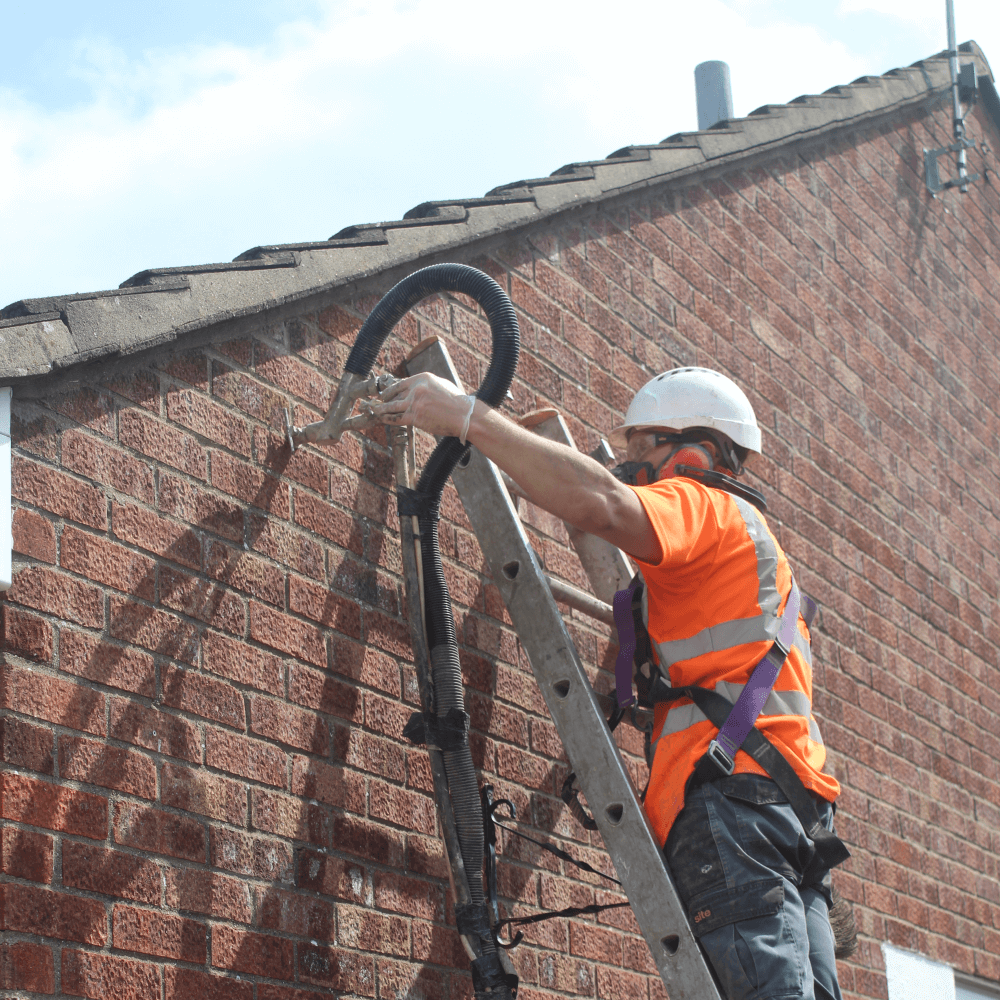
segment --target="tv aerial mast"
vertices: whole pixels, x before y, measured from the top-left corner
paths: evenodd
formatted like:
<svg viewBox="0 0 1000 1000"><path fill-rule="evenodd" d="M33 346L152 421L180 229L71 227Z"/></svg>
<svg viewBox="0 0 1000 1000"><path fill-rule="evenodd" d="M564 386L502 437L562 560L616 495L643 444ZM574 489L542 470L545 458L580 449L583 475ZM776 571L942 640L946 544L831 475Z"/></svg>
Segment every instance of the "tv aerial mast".
<svg viewBox="0 0 1000 1000"><path fill-rule="evenodd" d="M938 149L924 150L925 178L928 189L934 194L957 187L962 194L967 193L970 184L979 179L979 174L969 174L967 167L967 150L976 146L966 137L965 119L975 104L978 93L978 82L975 64L970 62L959 67L954 12L954 0L946 0L947 38L951 83L951 94L954 135L954 143ZM957 178L942 181L938 159L946 153L956 153ZM964 116L961 109L964 103L966 107Z"/></svg>

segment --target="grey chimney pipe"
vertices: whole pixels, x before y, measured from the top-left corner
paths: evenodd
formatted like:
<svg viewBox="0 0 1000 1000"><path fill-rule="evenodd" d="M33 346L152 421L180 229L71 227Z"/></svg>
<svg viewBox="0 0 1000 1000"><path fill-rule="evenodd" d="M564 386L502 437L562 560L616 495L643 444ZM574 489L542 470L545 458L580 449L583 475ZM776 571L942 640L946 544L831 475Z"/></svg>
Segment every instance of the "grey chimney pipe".
<svg viewBox="0 0 1000 1000"><path fill-rule="evenodd" d="M695 66L696 98L699 130L705 130L720 121L734 118L730 71L728 64L722 61L707 61Z"/></svg>

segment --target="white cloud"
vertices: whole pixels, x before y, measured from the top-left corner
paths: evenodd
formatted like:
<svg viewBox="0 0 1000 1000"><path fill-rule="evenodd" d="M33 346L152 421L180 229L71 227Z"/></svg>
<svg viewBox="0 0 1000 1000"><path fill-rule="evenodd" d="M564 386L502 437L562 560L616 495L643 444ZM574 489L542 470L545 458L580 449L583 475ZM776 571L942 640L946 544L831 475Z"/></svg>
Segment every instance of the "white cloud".
<svg viewBox="0 0 1000 1000"><path fill-rule="evenodd" d="M421 200L481 194L496 184L549 172L570 160L599 158L628 143L647 143L695 126L693 67L704 59L724 59L731 64L736 113L742 116L763 103L779 103L879 70L811 25L782 22L751 26L743 14L719 0L698 3L580 0L572 4L509 0L499 7L458 0L373 1L329 4L321 20L285 25L267 45L251 48L229 44L152 52L132 62L108 46L81 42L73 67L93 96L71 110L52 112L0 92L0 306L16 298L111 287L141 268L228 259L255 243L323 239L345 224L394 218Z"/></svg>
<svg viewBox="0 0 1000 1000"><path fill-rule="evenodd" d="M930 48L926 54L945 49L947 42L945 4L939 0L839 0L838 13L843 14L867 12L893 17L910 26L918 26L928 40ZM973 38L986 49L994 39L1000 44L1000 7L995 0L956 0L955 7L956 36L959 43Z"/></svg>

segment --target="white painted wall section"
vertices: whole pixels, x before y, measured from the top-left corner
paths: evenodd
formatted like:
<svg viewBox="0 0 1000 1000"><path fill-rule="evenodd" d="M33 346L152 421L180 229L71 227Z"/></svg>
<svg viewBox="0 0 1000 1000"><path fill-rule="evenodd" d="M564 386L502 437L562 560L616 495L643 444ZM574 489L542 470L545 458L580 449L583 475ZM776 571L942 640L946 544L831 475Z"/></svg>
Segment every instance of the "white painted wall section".
<svg viewBox="0 0 1000 1000"><path fill-rule="evenodd" d="M885 960L889 1000L956 1000L954 973L950 966L929 959L918 954L897 948L884 942L882 948Z"/></svg>
<svg viewBox="0 0 1000 1000"><path fill-rule="evenodd" d="M0 591L8 591L12 580L12 517L11 494L11 456L10 419L12 390L8 387L0 387Z"/></svg>

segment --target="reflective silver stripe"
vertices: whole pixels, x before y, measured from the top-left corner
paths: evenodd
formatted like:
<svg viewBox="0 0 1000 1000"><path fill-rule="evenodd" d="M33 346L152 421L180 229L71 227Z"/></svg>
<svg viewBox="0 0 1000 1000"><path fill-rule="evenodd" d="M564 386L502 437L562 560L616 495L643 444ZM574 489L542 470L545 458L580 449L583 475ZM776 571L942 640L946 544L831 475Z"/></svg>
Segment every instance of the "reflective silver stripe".
<svg viewBox="0 0 1000 1000"><path fill-rule="evenodd" d="M812 663L811 647L809 642L802 634L800 630L796 627L795 635L793 640L792 647L798 650L803 657L804 661L811 669Z"/></svg>
<svg viewBox="0 0 1000 1000"><path fill-rule="evenodd" d="M811 715L811 702L804 692L794 690L784 691L772 691L761 712L761 716L794 716L809 719L810 737L814 742L822 744L823 740L818 727ZM707 717L694 703L673 707L669 711L662 730L658 739L684 730L700 722L708 721ZM726 698L730 703L734 704L745 686L728 682L719 682L714 689Z"/></svg>
<svg viewBox="0 0 1000 1000"><path fill-rule="evenodd" d="M743 519L749 536L755 547L759 585L758 602L761 612L759 616L733 620L709 627L686 639L655 643L664 676L672 664L708 653L747 643L773 640L777 634L780 622L778 614L781 598L776 582L778 559L777 549L762 519L754 508L740 497L731 497Z"/></svg>

